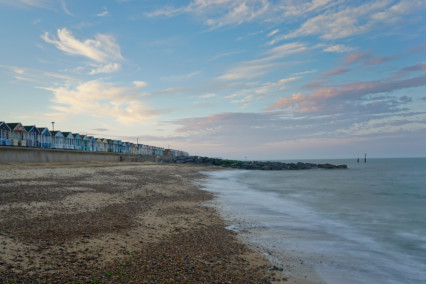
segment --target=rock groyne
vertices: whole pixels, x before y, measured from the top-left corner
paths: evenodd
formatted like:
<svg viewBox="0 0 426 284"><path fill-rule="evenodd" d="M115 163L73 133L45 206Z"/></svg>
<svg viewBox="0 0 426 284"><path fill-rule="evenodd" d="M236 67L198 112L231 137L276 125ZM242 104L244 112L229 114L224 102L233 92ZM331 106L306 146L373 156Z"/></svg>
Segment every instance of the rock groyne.
<svg viewBox="0 0 426 284"><path fill-rule="evenodd" d="M214 166L219 166L227 168L243 169L250 170L294 170L317 169L347 169L347 165L335 165L327 163L325 164L303 163L302 162L292 163L287 163L271 161L243 161L222 159L218 158L214 158L195 156L180 156L172 158L163 158L161 162L166 163L189 164L200 164Z"/></svg>

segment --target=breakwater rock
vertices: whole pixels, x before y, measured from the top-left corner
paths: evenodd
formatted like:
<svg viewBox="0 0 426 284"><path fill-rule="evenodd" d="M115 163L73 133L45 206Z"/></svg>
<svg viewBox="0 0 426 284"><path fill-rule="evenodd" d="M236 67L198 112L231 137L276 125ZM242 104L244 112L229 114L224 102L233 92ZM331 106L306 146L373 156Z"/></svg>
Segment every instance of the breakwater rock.
<svg viewBox="0 0 426 284"><path fill-rule="evenodd" d="M288 163L265 161L243 161L222 159L218 158L214 158L195 156L178 156L180 157L169 158L165 158L161 161L164 163L191 164L201 164L213 166L219 166L227 168L243 169L250 170L293 170L316 169L320 168L323 169L347 169L347 165L320 164L306 163L299 162L297 163Z"/></svg>

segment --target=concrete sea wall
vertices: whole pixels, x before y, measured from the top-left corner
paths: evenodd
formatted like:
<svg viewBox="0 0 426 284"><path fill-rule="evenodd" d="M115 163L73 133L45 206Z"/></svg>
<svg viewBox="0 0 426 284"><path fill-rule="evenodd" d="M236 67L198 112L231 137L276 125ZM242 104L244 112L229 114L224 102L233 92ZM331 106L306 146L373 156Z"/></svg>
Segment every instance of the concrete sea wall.
<svg viewBox="0 0 426 284"><path fill-rule="evenodd" d="M0 146L0 163L12 163L17 162L28 163L35 162L33 163L48 162L73 162L96 161L104 162L127 161L143 162L146 161L154 161L157 159L153 156L143 155L134 155L117 153L97 152L78 151L74 150L50 149L32 148L28 148L5 146Z"/></svg>

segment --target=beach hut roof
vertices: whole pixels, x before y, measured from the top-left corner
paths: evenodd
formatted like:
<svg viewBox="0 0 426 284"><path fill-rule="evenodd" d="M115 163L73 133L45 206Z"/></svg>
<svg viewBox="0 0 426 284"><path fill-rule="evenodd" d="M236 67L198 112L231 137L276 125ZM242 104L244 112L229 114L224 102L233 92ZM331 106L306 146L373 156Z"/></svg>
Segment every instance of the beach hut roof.
<svg viewBox="0 0 426 284"><path fill-rule="evenodd" d="M0 129L5 130L11 131L11 128L4 122L0 122Z"/></svg>
<svg viewBox="0 0 426 284"><path fill-rule="evenodd" d="M28 132L33 131L31 132L36 132L40 133L40 132L36 127L35 125L31 126L24 126L24 129Z"/></svg>
<svg viewBox="0 0 426 284"><path fill-rule="evenodd" d="M37 127L37 128L41 134L46 135L46 134L51 135L51 133L48 128L49 127Z"/></svg>
<svg viewBox="0 0 426 284"><path fill-rule="evenodd" d="M7 123L7 124L11 130L12 131L26 132L26 131L22 124L18 122L19 123Z"/></svg>
<svg viewBox="0 0 426 284"><path fill-rule="evenodd" d="M64 136L65 137L69 138L73 138L73 136L71 132L62 132L62 133ZM72 137L69 137L70 136Z"/></svg>
<svg viewBox="0 0 426 284"><path fill-rule="evenodd" d="M55 131L51 131L52 136L60 136L64 137L63 133L59 130Z"/></svg>

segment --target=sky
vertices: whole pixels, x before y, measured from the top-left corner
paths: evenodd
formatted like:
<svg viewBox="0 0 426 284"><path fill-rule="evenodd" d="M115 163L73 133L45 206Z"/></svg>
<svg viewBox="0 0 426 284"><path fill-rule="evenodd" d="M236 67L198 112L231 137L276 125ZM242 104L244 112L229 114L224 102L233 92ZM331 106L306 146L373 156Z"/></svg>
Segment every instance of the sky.
<svg viewBox="0 0 426 284"><path fill-rule="evenodd" d="M51 127L55 121L55 129L181 150L197 155L245 160L341 158L376 157L426 157L426 0L382 0L360 1L330 0L178 0L0 0L0 121Z"/></svg>

